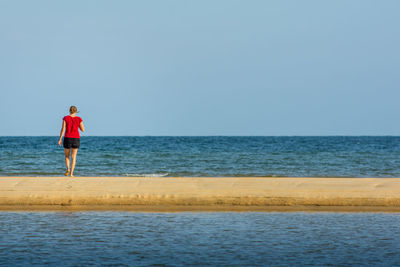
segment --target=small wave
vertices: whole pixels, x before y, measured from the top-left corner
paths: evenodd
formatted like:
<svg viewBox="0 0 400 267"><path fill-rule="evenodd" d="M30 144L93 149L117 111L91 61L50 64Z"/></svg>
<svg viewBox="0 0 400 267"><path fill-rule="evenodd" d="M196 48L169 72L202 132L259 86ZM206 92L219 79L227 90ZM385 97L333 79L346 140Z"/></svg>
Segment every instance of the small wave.
<svg viewBox="0 0 400 267"><path fill-rule="evenodd" d="M125 174L124 175L124 176L133 177L164 177L168 175L168 173L156 173L144 174L132 173L134 174L127 173Z"/></svg>

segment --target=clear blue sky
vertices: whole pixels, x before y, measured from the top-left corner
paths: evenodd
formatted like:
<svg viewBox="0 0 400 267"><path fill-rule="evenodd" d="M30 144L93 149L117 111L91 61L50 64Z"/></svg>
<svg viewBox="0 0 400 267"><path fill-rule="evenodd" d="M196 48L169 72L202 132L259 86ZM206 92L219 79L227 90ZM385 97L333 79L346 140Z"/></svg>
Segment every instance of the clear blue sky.
<svg viewBox="0 0 400 267"><path fill-rule="evenodd" d="M200 1L13 1L0 0L0 135L59 135L62 117L67 114L70 105L78 106L87 129L86 135L400 135L400 1L337 0L333 1L255 1L214 0Z"/></svg>

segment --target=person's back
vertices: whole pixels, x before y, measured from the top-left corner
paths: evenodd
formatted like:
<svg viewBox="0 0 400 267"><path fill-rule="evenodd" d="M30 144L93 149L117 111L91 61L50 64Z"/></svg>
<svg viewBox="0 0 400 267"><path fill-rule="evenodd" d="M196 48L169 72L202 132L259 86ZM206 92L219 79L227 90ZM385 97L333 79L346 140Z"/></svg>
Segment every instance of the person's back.
<svg viewBox="0 0 400 267"><path fill-rule="evenodd" d="M63 118L63 122L64 120L66 123L66 129L64 137L71 138L80 138L79 130L79 126L80 124L83 120L78 116L74 116L68 115Z"/></svg>
<svg viewBox="0 0 400 267"><path fill-rule="evenodd" d="M63 135L65 134L63 142L63 146L65 151L65 160L67 171L66 169L65 176L69 175L73 178L74 167L75 169L76 158L77 152L80 146L80 138L79 129L83 132L85 131L82 118L75 115L78 112L76 106L70 106L70 115L63 117L63 122L60 134L59 142L58 143L61 147L62 139ZM71 157L71 169L70 166L70 155Z"/></svg>

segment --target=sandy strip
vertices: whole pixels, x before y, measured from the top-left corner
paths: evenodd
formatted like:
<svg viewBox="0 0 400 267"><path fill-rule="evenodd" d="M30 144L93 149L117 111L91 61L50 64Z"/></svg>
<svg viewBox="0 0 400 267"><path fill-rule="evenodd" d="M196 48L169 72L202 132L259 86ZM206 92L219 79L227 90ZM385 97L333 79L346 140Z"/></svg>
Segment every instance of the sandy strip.
<svg viewBox="0 0 400 267"><path fill-rule="evenodd" d="M174 178L166 177L158 178L128 177L79 177L75 178L57 177L0 177L0 210L121 210L144 211L353 211L371 211L400 212L400 178L257 178L251 177L229 178Z"/></svg>

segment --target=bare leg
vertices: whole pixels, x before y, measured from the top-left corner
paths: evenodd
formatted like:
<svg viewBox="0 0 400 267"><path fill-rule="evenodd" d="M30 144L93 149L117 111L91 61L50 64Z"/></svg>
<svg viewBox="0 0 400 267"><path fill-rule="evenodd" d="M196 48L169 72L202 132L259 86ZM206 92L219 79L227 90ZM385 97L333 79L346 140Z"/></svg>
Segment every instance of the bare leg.
<svg viewBox="0 0 400 267"><path fill-rule="evenodd" d="M70 149L64 149L65 153L65 157L66 171L65 175L68 175L70 168L70 158L69 160L70 154Z"/></svg>
<svg viewBox="0 0 400 267"><path fill-rule="evenodd" d="M71 169L70 176L73 177L73 174L75 166L76 161L76 157L78 150L79 149L76 149L72 148L71 151L72 149L71 158Z"/></svg>

